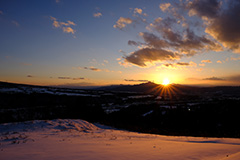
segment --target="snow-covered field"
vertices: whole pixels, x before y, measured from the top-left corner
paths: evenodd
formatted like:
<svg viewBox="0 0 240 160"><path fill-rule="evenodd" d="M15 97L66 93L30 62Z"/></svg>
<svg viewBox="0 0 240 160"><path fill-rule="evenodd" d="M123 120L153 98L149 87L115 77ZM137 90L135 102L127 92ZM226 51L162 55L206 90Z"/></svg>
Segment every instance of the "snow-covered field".
<svg viewBox="0 0 240 160"><path fill-rule="evenodd" d="M128 159L145 160L183 160L187 159L192 160L240 160L240 139L222 138L208 138L186 137L163 136L159 135L147 134L111 129L97 124L94 125L85 121L68 119L66 120L59 119L55 120L46 120L48 121L39 120L17 123L0 124L0 160L100 160L124 160Z"/></svg>

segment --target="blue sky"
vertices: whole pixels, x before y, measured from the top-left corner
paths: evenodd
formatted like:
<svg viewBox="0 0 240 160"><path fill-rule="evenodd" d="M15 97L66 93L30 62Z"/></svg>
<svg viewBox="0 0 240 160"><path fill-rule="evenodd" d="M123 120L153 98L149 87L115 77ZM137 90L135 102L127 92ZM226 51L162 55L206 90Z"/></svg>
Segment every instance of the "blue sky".
<svg viewBox="0 0 240 160"><path fill-rule="evenodd" d="M1 81L43 85L93 85L130 84L152 81L159 83L168 78L171 83L206 85L240 85L240 46L239 15L240 4L236 1L214 0L210 2L205 0L179 1L159 0L147 0L115 1L105 0L101 1L57 0L43 0L39 1L23 0L2 0L0 4L0 78ZM234 27L227 27L226 23Z"/></svg>

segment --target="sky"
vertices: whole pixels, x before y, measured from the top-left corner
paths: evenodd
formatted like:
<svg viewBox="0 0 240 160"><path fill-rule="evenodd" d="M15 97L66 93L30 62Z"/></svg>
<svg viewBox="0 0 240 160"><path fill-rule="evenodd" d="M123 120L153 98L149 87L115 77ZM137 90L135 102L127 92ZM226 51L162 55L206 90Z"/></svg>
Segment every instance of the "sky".
<svg viewBox="0 0 240 160"><path fill-rule="evenodd" d="M240 2L236 0L143 0L100 0L33 0L0 0L0 81L38 85L92 86L123 84L136 84L150 81L160 84L167 78L171 83L189 85L207 85L212 86L221 85L240 86Z"/></svg>

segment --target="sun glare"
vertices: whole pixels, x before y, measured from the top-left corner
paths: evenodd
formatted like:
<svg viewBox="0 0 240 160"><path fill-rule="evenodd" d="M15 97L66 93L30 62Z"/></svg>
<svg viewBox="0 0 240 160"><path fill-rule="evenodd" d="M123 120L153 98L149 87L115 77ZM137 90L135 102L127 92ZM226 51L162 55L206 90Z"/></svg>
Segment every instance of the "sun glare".
<svg viewBox="0 0 240 160"><path fill-rule="evenodd" d="M166 84L167 86L170 82L168 78L166 78L164 79L162 84L166 86Z"/></svg>

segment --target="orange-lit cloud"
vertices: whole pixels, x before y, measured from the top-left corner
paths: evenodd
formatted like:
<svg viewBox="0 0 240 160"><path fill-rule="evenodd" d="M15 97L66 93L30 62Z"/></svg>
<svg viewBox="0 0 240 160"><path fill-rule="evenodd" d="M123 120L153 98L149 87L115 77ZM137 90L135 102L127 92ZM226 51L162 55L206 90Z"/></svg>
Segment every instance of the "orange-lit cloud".
<svg viewBox="0 0 240 160"><path fill-rule="evenodd" d="M102 16L102 13L100 12L96 12L98 13L94 13L93 16L93 17L98 18Z"/></svg>
<svg viewBox="0 0 240 160"><path fill-rule="evenodd" d="M187 5L186 6L187 9L189 9L189 13L188 11L189 16L192 16L197 15L201 17L208 17L213 18L211 17L216 17L218 13L221 6L221 2L217 0L194 0L192 1L188 1Z"/></svg>
<svg viewBox="0 0 240 160"><path fill-rule="evenodd" d="M141 8L135 8L134 10L134 14L138 13L139 14L141 15L143 11Z"/></svg>
<svg viewBox="0 0 240 160"><path fill-rule="evenodd" d="M77 31L75 30L71 27L69 26L75 26L76 24L72 21L63 22L57 21L58 20L54 17L50 16L50 18L53 22L52 24L54 28L61 28L64 33L71 33L73 34Z"/></svg>
<svg viewBox="0 0 240 160"><path fill-rule="evenodd" d="M235 57L231 57L231 60L236 61L240 60L240 57L234 58Z"/></svg>
<svg viewBox="0 0 240 160"><path fill-rule="evenodd" d="M222 61L218 60L217 63L222 63Z"/></svg>
<svg viewBox="0 0 240 160"><path fill-rule="evenodd" d="M202 60L201 63L212 63L212 61L210 60Z"/></svg>
<svg viewBox="0 0 240 160"><path fill-rule="evenodd" d="M120 17L116 23L113 27L116 28L121 29L125 28L127 24L130 24L134 21L130 18L128 18Z"/></svg>
<svg viewBox="0 0 240 160"><path fill-rule="evenodd" d="M198 65L201 66L202 66L202 67L206 65L203 63Z"/></svg>
<svg viewBox="0 0 240 160"><path fill-rule="evenodd" d="M226 48L231 50L236 53L240 53L240 22L239 24L240 18L240 1L236 1L230 0L228 4L228 8L226 9L220 8L222 2L216 0L210 1L203 1L197 0L196 3L192 3L194 10L195 8L196 15L201 16L205 16L204 20L207 25L205 32L212 36L212 37L218 41ZM204 6L206 7L201 7Z"/></svg>
<svg viewBox="0 0 240 160"><path fill-rule="evenodd" d="M161 66L166 68L175 69L179 68L180 67L195 67L198 65L196 63L191 61L192 62L186 63L188 62L184 62L170 63L162 64Z"/></svg>
<svg viewBox="0 0 240 160"><path fill-rule="evenodd" d="M171 5L170 3L162 3L164 4L160 4L159 7L164 13Z"/></svg>
<svg viewBox="0 0 240 160"><path fill-rule="evenodd" d="M159 61L174 60L178 59L182 56L178 54L173 52L162 49L148 48L143 48L131 53L131 54L125 57L124 56L125 61L141 67L147 67L147 64L145 63L151 63Z"/></svg>

